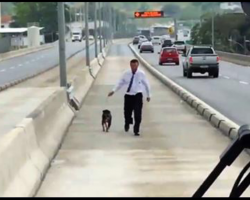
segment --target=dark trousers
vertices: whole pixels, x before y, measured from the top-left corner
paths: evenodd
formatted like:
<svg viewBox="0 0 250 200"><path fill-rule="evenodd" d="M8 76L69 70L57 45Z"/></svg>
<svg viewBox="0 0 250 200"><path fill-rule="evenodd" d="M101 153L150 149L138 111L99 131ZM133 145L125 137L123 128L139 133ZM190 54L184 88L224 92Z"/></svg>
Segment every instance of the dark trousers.
<svg viewBox="0 0 250 200"><path fill-rule="evenodd" d="M126 94L124 98L124 109L125 125L133 124L132 114L134 110L134 118L135 122L134 127L134 131L135 133L139 133L140 129L141 120L142 116L143 98L143 97L142 93L139 93L135 95L128 95Z"/></svg>

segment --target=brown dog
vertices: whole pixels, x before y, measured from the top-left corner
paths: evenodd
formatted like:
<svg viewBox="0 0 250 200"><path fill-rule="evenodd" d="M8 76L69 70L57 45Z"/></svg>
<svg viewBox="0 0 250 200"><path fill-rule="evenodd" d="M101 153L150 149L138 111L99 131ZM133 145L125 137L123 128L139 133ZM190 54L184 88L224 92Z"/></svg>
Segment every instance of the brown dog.
<svg viewBox="0 0 250 200"><path fill-rule="evenodd" d="M108 110L103 110L102 118L102 122L103 132L108 132L111 126L112 120L112 116L110 111Z"/></svg>

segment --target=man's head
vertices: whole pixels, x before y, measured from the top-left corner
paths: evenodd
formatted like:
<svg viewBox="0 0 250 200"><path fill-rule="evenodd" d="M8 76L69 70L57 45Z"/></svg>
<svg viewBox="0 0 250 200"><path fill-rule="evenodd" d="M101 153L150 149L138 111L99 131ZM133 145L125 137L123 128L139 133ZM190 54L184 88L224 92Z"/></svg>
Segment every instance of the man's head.
<svg viewBox="0 0 250 200"><path fill-rule="evenodd" d="M134 59L130 61L130 66L133 73L135 73L137 70L139 65L139 61L136 59Z"/></svg>

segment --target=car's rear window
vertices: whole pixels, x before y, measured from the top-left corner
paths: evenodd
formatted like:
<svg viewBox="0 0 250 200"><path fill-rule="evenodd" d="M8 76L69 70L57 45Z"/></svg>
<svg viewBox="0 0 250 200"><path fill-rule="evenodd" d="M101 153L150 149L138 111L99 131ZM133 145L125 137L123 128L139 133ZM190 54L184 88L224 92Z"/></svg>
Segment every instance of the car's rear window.
<svg viewBox="0 0 250 200"><path fill-rule="evenodd" d="M159 40L161 38L158 37L154 37L154 39Z"/></svg>
<svg viewBox="0 0 250 200"><path fill-rule="evenodd" d="M184 45L186 43L183 41L177 41L175 42L174 43L174 44L179 45Z"/></svg>
<svg viewBox="0 0 250 200"><path fill-rule="evenodd" d="M213 54L214 53L212 49L210 48L193 48L191 53L192 55L197 54Z"/></svg>
<svg viewBox="0 0 250 200"><path fill-rule="evenodd" d="M176 53L177 52L176 49L172 48L166 48L168 49L164 49L163 52L166 53Z"/></svg>
<svg viewBox="0 0 250 200"><path fill-rule="evenodd" d="M164 44L172 44L172 41L170 40L166 40L165 39Z"/></svg>

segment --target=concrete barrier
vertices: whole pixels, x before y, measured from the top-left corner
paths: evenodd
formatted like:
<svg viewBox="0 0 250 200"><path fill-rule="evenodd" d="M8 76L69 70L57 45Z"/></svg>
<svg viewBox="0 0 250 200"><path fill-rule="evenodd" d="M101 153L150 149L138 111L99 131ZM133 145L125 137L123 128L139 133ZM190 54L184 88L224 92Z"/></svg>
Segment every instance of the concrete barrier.
<svg viewBox="0 0 250 200"><path fill-rule="evenodd" d="M237 132L239 128L239 125L235 123L223 115L194 95L167 77L157 70L152 66L144 59L141 57L139 53L135 50L131 44L129 44L129 48L130 47L132 51L139 60L151 73L172 90L191 106L206 119L216 127L228 136L232 138L233 137L237 137Z"/></svg>
<svg viewBox="0 0 250 200"><path fill-rule="evenodd" d="M59 88L34 111L28 116L10 132L3 136L0 141L0 156L3 161L0 166L0 197L22 197L33 196L36 192L46 172L62 141L64 135L74 116L74 114L70 108L67 101L66 92L63 88Z"/></svg>
<svg viewBox="0 0 250 200"><path fill-rule="evenodd" d="M217 53L221 58L221 59L225 61L234 63L240 65L249 67L250 66L249 62L250 64L250 56L240 54L232 53L224 52L220 51L216 51Z"/></svg>
<svg viewBox="0 0 250 200"><path fill-rule="evenodd" d="M11 131L2 137L0 141L0 155L2 162L0 166L0 197L31 197L35 195L49 167L51 162L59 149L65 134L75 115L68 103L67 94L65 88L58 88L38 107L24 119ZM80 101L82 101L93 84L94 80L85 69L74 81L76 88L76 94ZM91 62L94 76L97 76L100 69L97 59ZM110 45L105 49L105 53L107 53Z"/></svg>
<svg viewBox="0 0 250 200"><path fill-rule="evenodd" d="M91 75L88 68L86 66L86 68L82 70L81 74L80 74L72 80L72 84L74 88L74 95L80 104L81 105L87 93L91 87L93 83L95 78L98 74L101 68L101 67L104 63L105 59L102 58L102 54L101 52L98 56L98 58L91 61L90 66L93 77ZM104 48L103 52L107 55L109 51L111 45L110 43Z"/></svg>

